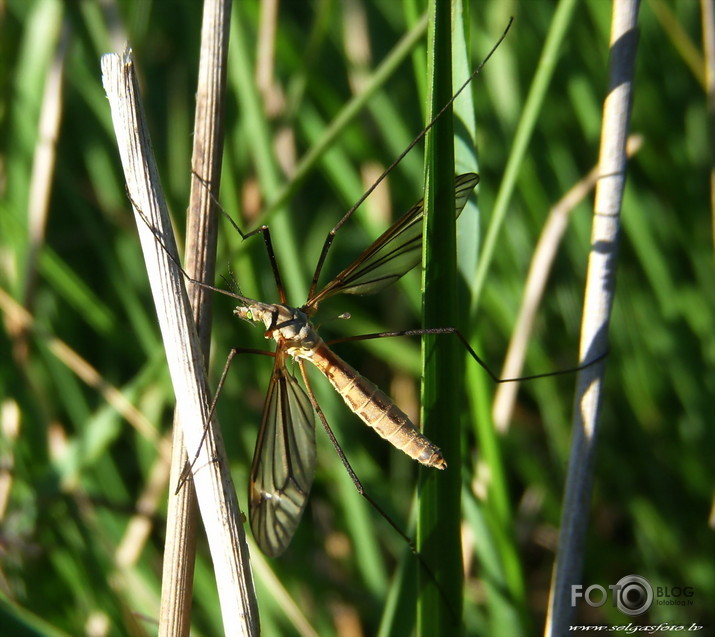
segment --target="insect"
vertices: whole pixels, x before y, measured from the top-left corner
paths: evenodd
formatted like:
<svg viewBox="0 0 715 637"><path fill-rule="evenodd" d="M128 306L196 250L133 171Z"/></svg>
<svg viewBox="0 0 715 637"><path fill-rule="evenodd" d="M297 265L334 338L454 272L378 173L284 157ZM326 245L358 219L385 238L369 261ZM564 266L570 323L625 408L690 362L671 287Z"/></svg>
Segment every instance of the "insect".
<svg viewBox="0 0 715 637"><path fill-rule="evenodd" d="M237 293L229 294L241 302L233 313L240 318L264 324L266 338L276 341L276 353L261 352L275 358L265 401L249 479L250 525L259 547L269 556L279 556L290 543L304 510L314 476L316 459L314 414L318 414L342 461L358 489L401 534L406 537L372 499L366 495L340 449L314 396L306 372L305 361L309 361L323 373L351 410L380 435L412 458L429 467L444 469L448 465L439 448L419 432L406 415L378 388L330 350L310 322L320 303L337 294L373 294L389 286L421 261L423 202L417 203L333 279L317 291L317 283L333 234L372 191L374 185L346 214L327 238L316 267L307 301L298 308L287 304L267 226L246 235L234 225L244 239L258 231L263 232L280 297L280 304L263 303ZM461 212L480 178L474 172L456 177L454 191L456 215ZM483 363L455 328L439 328L431 330L412 330L409 334L452 333L459 337L473 358L482 365L496 382L502 382ZM471 76L432 121L385 172L384 177L426 133L470 81ZM256 351L233 349L229 355L210 411L212 415L233 357L239 352ZM290 358L295 360L304 382L307 394L287 365ZM187 479L196 456L183 475ZM204 287L226 293L211 286Z"/></svg>
<svg viewBox="0 0 715 637"><path fill-rule="evenodd" d="M423 205L421 200L399 219L335 278L315 293L318 270L308 300L299 309L285 304L284 294L280 286L281 304L264 303L236 295L243 302L233 312L239 318L263 323L266 329L265 337L276 341L275 360L266 398L250 474L249 489L250 522L254 537L263 552L270 556L277 556L285 550L294 534L305 507L315 471L314 407L327 427L309 385L304 362L309 361L326 377L348 406L363 422L396 447L425 466L443 469L448 465L439 448L420 433L403 411L373 383L362 376L328 347L310 321L322 300L337 294L370 294L382 290L418 264L421 258ZM479 179L473 172L457 176L455 183L455 207L457 214L461 212ZM285 365L290 356L296 361L307 389L308 395Z"/></svg>
<svg viewBox="0 0 715 637"><path fill-rule="evenodd" d="M303 362L308 359L325 375L348 405L362 420L395 446L427 466L443 469L448 465L439 448L420 433L405 414L381 391L331 351L318 335L310 320L324 300L339 293L366 294L378 292L401 277L421 261L423 202L419 202L401 217L354 261L316 293L318 279L334 234L382 180L425 135L478 73L506 35L506 31L490 53L422 132L418 135L328 234L316 267L307 301L298 308L287 305L268 229L264 226L245 234L233 224L244 239L259 232L263 234L281 299L279 304L262 303L237 293L230 293L194 279L187 274L137 204L132 200L135 210L188 282L239 299L240 305L233 311L238 317L263 323L266 329L265 336L276 341L273 372L270 381L250 475L250 521L257 543L266 554L274 556L283 552L292 538L305 506L315 470L314 410L318 415L357 489L410 544L410 540L364 490L341 450L311 390ZM461 212L480 178L474 172L456 177L454 191L456 215ZM208 413L209 421L213 414L232 359L237 353L251 351L232 349ZM479 364L483 363L453 327L410 331L404 334L456 333ZM287 358L296 359L308 393L303 390L286 366ZM176 490L189 478L203 442L202 438L195 456L182 473ZM353 340L371 338L376 335L364 335Z"/></svg>
<svg viewBox="0 0 715 637"><path fill-rule="evenodd" d="M316 454L314 413L318 415L357 488L400 534L407 538L377 504L365 494L335 439L312 391L304 365L307 360L324 375L352 411L383 438L425 466L445 470L447 462L438 446L422 435L402 410L372 382L361 375L327 346L311 322L321 302L338 294L373 294L391 285L421 261L423 205L421 200L407 212L326 285L316 291L326 249L321 254L306 302L298 308L287 304L267 227L263 229L281 301L277 304L260 302L237 293L229 294L241 303L233 312L238 318L264 324L265 338L276 341L275 353L261 352L274 357L274 365L266 396L249 479L249 519L254 538L264 554L274 557L284 552L293 537L305 508L315 472ZM571 369L513 379L499 379L483 362L460 333L454 327L409 331L405 334L449 333L457 336L473 358L498 383L513 380L525 380L576 371ZM456 215L460 214L480 178L475 172L456 176L454 191ZM245 350L233 349L229 355L211 409L212 414L234 355ZM291 357L297 363L307 394L286 364Z"/></svg>

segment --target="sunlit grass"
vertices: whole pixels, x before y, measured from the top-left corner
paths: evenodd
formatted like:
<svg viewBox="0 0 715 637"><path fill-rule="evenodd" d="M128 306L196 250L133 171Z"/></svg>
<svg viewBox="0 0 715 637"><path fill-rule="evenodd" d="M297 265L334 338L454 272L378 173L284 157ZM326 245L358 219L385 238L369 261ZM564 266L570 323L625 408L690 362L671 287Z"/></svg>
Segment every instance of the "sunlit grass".
<svg viewBox="0 0 715 637"><path fill-rule="evenodd" d="M113 49L105 16L94 5L8 1L2 31L0 123L3 131L0 215L0 288L27 308L33 324L3 301L0 467L1 623L44 621L37 633L81 634L106 623L116 635L151 633L158 610L165 496L158 442L168 431L174 402L99 75L99 55ZM648 617L654 621L712 621L713 581L711 420L715 353L706 110L702 88L648 4L643 4L632 129L644 136L644 147L630 163L606 378L608 382L583 583L607 585L636 572L658 585L695 586L695 607L654 607ZM302 304L325 234L367 187L362 173L389 164L421 128L425 114L425 40L383 82L355 121L347 123L300 183L283 176L309 152L370 75L413 27L397 3L365 3L366 28L340 4L282 3L276 33L271 112L251 85L255 73L258 3L234 3L222 203L244 228L252 229L287 183L292 196L268 218L291 302ZM573 377L524 382L512 422L504 435L495 435L488 421L493 384L469 359L464 366L462 528L468 566L464 597L465 632L487 635L505 620L526 636L540 631L544 617L568 453ZM610 5L594 0L574 11L558 48L553 75L542 92L510 196L500 200L506 215L474 314L464 315L473 347L497 371L507 348L530 258L550 209L596 162L601 101L606 89ZM347 634L353 624L374 635L389 595L404 601L389 585L399 565L415 583L416 563L392 529L358 496L320 430L318 472L306 515L287 554L268 564L318 635ZM551 2L471 5L471 64L477 65L515 14L513 29L473 87L479 169L478 210L466 210L459 222L460 258L478 252L525 117L525 104L555 15ZM200 7L156 2L145 16L137 3L119 2L120 21L135 52L160 171L180 232L187 198ZM576 362L592 202L586 201L574 210L541 306L524 373L572 367ZM364 427L316 374L315 391L365 488L409 534L417 467ZM271 360L239 356L218 407L242 503ZM31 260L27 213L46 77L65 19L72 26L66 56L46 229ZM420 275L415 272L381 295L325 303L322 333L327 337L419 327ZM392 174L385 203L368 202L338 235L322 276L325 282L422 195L422 147L418 147ZM415 339L339 344L339 354L386 390L411 414L418 414L419 344ZM225 276L231 268L245 295L269 301L278 299L260 238L244 244L227 223L220 231L218 269ZM231 300L217 298L211 369L214 381L231 346L267 347L261 331L231 318ZM200 540L193 609L195 634L222 634L208 553ZM256 576L264 634L298 633L266 577ZM674 17L697 50L701 47L697 3L676 3ZM460 303L470 308L475 264L461 261ZM57 337L99 374L94 380L57 353ZM396 603L394 634L414 624L414 608ZM606 606L588 620L620 622L622 617ZM140 416L113 400L110 389L120 390ZM285 130L293 131L288 146L275 146ZM351 321L329 320L347 310Z"/></svg>

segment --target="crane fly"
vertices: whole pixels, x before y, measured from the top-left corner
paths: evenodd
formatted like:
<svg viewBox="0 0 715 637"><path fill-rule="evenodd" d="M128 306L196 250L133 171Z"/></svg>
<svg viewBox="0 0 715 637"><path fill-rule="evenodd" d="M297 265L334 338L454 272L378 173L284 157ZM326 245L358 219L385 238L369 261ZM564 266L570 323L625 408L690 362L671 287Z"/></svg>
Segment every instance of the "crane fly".
<svg viewBox="0 0 715 637"><path fill-rule="evenodd" d="M447 464L439 448L418 431L405 413L373 383L361 375L327 346L310 320L323 300L338 294L373 294L390 285L421 261L423 205L421 200L400 218L348 266L317 292L314 291L319 267L307 302L298 308L282 303L276 304L264 303L236 295L242 302L233 312L240 318L265 325L265 338L275 340L274 366L264 405L249 481L250 524L256 541L263 552L271 557L281 554L291 541L305 507L315 472L316 455L314 411L328 428L308 382L304 361L309 361L325 376L347 405L361 420L394 446L425 466L444 469ZM458 216L479 180L478 174L466 173L457 177L455 183L455 208ZM297 362L307 390L307 394L285 364L290 357ZM276 268L276 281L281 282ZM285 293L280 289L282 302Z"/></svg>
<svg viewBox="0 0 715 637"><path fill-rule="evenodd" d="M329 234L317 264L307 301L299 308L287 304L268 229L265 225L257 230L263 233L281 302L265 303L204 284L188 277L192 282L236 298L241 304L232 311L239 318L265 325L265 338L276 341L275 353L246 349L231 349L209 411L209 418L213 414L233 357L240 352L265 354L275 359L264 404L249 480L249 519L254 538L263 553L274 558L284 552L294 535L307 502L316 467L315 416L316 412L357 489L412 547L411 541L373 499L366 494L339 446L311 389L304 361L312 363L326 378L348 406L362 421L395 447L425 466L443 470L448 466L440 448L422 434L403 411L383 392L330 349L311 321L322 301L338 294L364 295L379 292L396 281L421 261L423 204L420 200L334 278L316 292L317 283L327 249L333 238ZM494 374L455 327L443 327L350 337L338 340L362 340L379 336L452 334L458 338L469 354L496 383L536 379L578 371L602 359L605 353L579 367L503 380ZM461 213L479 180L475 172L456 176L454 191L456 216ZM299 367L306 391L286 365L291 358ZM198 450L193 461L187 466L177 490L188 476L198 456Z"/></svg>
<svg viewBox="0 0 715 637"><path fill-rule="evenodd" d="M511 19L506 30L479 66L428 124L332 229L326 238L316 266L306 302L300 307L288 306L267 225L245 233L226 215L243 239L262 232L280 297L280 303L265 303L209 285L188 275L167 249L169 256L190 283L236 298L241 304L233 310L236 317L265 325L265 338L276 341L276 352L233 348L228 357L208 414L210 421L233 358L238 353L260 353L275 358L264 404L249 480L249 516L252 532L259 547L267 556L277 556L284 552L292 539L305 508L314 477L316 462L315 417L316 413L358 491L408 543L419 559L411 540L364 490L341 449L311 389L304 361L312 363L328 380L350 409L367 425L398 449L425 466L443 470L448 466L440 448L423 435L400 408L381 390L332 351L319 335L311 320L324 300L339 294L365 295L377 293L396 281L421 262L423 201L418 202L326 285L318 289L319 276L336 232L387 175L426 134L480 71L506 36L511 24ZM470 355L496 383L528 380L578 371L602 359L604 354L581 366L559 371L505 379L500 378L489 368L456 327L431 327L426 329L355 336L339 340L361 340L383 336L439 334L451 334L457 337ZM456 216L461 213L479 180L477 173L465 173L456 177L454 191ZM189 477L199 454L198 450L180 477L177 492ZM303 379L305 391L287 365L288 359L295 361ZM163 241L135 204L135 208L163 246ZM431 574L429 567L420 559L423 567Z"/></svg>
<svg viewBox="0 0 715 637"><path fill-rule="evenodd" d="M328 380L347 405L361 420L394 446L425 466L442 470L448 466L439 447L424 436L397 405L381 390L332 351L319 335L311 320L324 300L338 294L364 295L379 292L399 279L421 261L422 249L423 201L418 202L334 278L316 292L319 276L335 233L384 178L425 135L484 66L506 35L511 24L511 19L504 33L483 61L432 120L335 226L327 236L313 276L307 301L299 308L287 304L268 228L264 226L246 234L228 217L243 239L259 232L263 234L281 301L276 304L260 302L236 293L230 293L193 279L176 263L191 283L237 298L241 304L233 312L239 318L264 324L266 338L276 341L275 353L245 349L231 349L209 411L210 420L232 359L239 352L262 353L274 357L274 365L265 400L249 480L249 518L254 538L263 552L270 556L280 555L289 545L303 513L314 477L316 460L315 419L316 412L357 489L415 550L410 540L372 498L366 494L341 449L312 391L304 363L309 360ZM444 327L358 336L339 340L360 340L382 336L434 334L452 334L458 337L473 359L498 383L554 375L540 374L514 379L499 379L480 358L456 327ZM477 173L465 173L456 177L454 191L456 216L461 213L479 180ZM305 387L305 391L285 364L290 357L298 364ZM185 476L189 475L199 451L186 469ZM555 373L571 373L573 369Z"/></svg>

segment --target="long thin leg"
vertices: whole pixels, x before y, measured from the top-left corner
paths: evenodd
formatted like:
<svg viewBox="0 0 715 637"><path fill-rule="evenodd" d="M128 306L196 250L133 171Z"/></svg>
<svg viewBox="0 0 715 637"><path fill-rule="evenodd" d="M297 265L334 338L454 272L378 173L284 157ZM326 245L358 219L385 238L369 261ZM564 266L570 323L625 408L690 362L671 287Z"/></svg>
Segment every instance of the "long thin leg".
<svg viewBox="0 0 715 637"><path fill-rule="evenodd" d="M234 357L238 354L255 354L275 357L275 353L252 348L232 348L228 355L212 401L210 407L207 421L210 425L214 415L219 396L222 390ZM201 448L208 432L208 426L204 430L199 443L199 445L193 458L190 462L187 459L187 464L181 474L176 488L175 493L178 493L188 479L190 479L194 466L198 459Z"/></svg>
<svg viewBox="0 0 715 637"><path fill-rule="evenodd" d="M280 298L280 302L284 304L287 302L285 292L272 243L269 227L265 224L243 236L242 236L244 240L258 233L262 234L266 248ZM236 229L237 227L233 222L229 215L229 218Z"/></svg>
<svg viewBox="0 0 715 637"><path fill-rule="evenodd" d="M127 192L133 206L138 212L140 217L169 257L189 283L239 300L245 303L250 302L249 298L235 292L231 292L211 285L193 278L186 272L176 256L167 247L159 232L152 225L138 206ZM243 233L241 229L222 207L211 193L215 203L234 228L244 240L261 232L263 237L282 304L286 302L285 293L277 263L268 226L264 225L248 233Z"/></svg>
<svg viewBox="0 0 715 637"><path fill-rule="evenodd" d="M367 492L353 469L335 436L312 390L304 364L303 360L297 359L306 390L315 411L335 450L357 491L398 534L403 538L410 550L420 563L439 590L445 602L456 619L456 613L452 607L451 602L441 588L428 564L424 560L417 550L413 541L384 510Z"/></svg>
<svg viewBox="0 0 715 637"><path fill-rule="evenodd" d="M236 293L216 287L191 277L184 269L177 257L166 245L163 238L157 229L152 226L149 220L133 200L127 191L130 201L144 223L152 233L159 244L187 281L192 284L200 287L238 300L244 303L251 303L252 299Z"/></svg>
<svg viewBox="0 0 715 637"><path fill-rule="evenodd" d="M587 368L604 359L609 353L605 352L588 362L576 367L520 377L503 379L498 377L474 350L459 329L454 327L444 327L440 328L429 328L384 332L337 338L326 342L326 346L346 342L403 336L439 335L444 334L453 334L460 340L470 355L486 372L494 382L498 384L502 383L523 381L568 374L577 372Z"/></svg>
<svg viewBox="0 0 715 637"><path fill-rule="evenodd" d="M362 484L349 462L338 442L318 402L314 395L302 360L298 360L298 364L300 368L302 377L310 400L333 446L349 476L359 494L369 502L378 512L395 530L405 541L408 545L413 553L417 553L415 546L411 538L409 538L381 507L365 490Z"/></svg>
<svg viewBox="0 0 715 637"><path fill-rule="evenodd" d="M513 18L511 18L503 34L477 68L427 125L381 175L373 184L345 214L329 232L325 240L312 280L308 298L313 298L324 263L335 236L337 232L358 208L386 177L402 160L411 150L414 146L418 144L463 91L479 73L506 36L511 26Z"/></svg>
<svg viewBox="0 0 715 637"><path fill-rule="evenodd" d="M232 226L239 234L244 241L249 238L259 233L263 236L264 243L266 247L273 274L280 297L281 303L286 303L285 292L272 243L269 227L265 224L245 234L238 225L220 204L210 189L209 190L210 195L213 199L217 207ZM193 173L204 185L208 185L199 175Z"/></svg>

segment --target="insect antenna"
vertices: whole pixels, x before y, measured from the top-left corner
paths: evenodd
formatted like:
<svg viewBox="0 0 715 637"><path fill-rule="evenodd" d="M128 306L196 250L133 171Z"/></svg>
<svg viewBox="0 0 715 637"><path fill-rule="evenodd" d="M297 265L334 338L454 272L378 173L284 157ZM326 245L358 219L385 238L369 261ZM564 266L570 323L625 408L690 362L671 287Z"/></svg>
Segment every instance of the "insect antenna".
<svg viewBox="0 0 715 637"><path fill-rule="evenodd" d="M234 293L239 300L246 298L243 294L241 290L237 280L229 264L227 267L228 275L221 275L221 277L228 287L231 292ZM241 301L243 305L247 304L243 301Z"/></svg>

